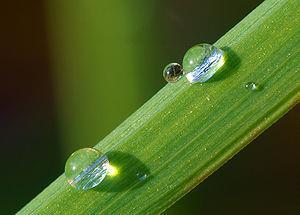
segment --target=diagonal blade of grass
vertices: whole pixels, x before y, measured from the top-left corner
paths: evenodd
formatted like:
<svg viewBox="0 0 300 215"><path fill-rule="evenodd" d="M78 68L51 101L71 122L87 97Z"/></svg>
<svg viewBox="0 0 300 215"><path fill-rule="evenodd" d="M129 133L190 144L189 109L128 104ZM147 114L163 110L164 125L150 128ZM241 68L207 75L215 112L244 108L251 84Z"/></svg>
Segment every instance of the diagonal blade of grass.
<svg viewBox="0 0 300 215"><path fill-rule="evenodd" d="M229 54L225 69L211 81L203 84L197 84L190 86L185 79L176 84L168 84L151 99L95 147L106 153L111 153L111 159L120 165L120 180L113 181L109 179L94 190L84 192L72 189L67 183L63 174L54 182L20 211L19 214L62 214L108 214L157 213L164 210L192 189L223 164L299 102L300 90L300 18L298 14L300 4L299 0L267 0L236 26L216 42L216 46L223 48ZM247 82L254 82L261 88L257 91L252 91L245 88ZM148 179L137 182L132 174L146 173ZM136 163L142 163L137 167Z"/></svg>

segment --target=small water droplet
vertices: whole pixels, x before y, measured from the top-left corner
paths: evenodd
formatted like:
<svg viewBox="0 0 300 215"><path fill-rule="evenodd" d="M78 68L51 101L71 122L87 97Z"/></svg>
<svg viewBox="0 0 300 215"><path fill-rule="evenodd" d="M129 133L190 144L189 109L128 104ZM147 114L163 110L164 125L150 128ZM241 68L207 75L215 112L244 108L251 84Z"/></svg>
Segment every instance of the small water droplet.
<svg viewBox="0 0 300 215"><path fill-rule="evenodd" d="M146 180L148 176L147 174L143 173L137 173L136 175L139 180L142 181Z"/></svg>
<svg viewBox="0 0 300 215"><path fill-rule="evenodd" d="M181 78L183 74L183 70L181 65L177 63L170 63L164 68L163 72L163 76L167 82L171 83L175 83L176 82Z"/></svg>
<svg viewBox="0 0 300 215"><path fill-rule="evenodd" d="M259 89L258 85L255 83L253 82L249 82L245 84L245 88L249 90L256 91L260 90Z"/></svg>
<svg viewBox="0 0 300 215"><path fill-rule="evenodd" d="M187 79L191 83L201 82L205 82L211 78L225 63L225 56L224 52L220 49L212 45L203 43L204 44L199 44L189 49L184 56L183 61L183 69Z"/></svg>
<svg viewBox="0 0 300 215"><path fill-rule="evenodd" d="M210 98L208 96L206 97L207 101L210 101Z"/></svg>
<svg viewBox="0 0 300 215"><path fill-rule="evenodd" d="M101 183L106 176L108 172L109 168L109 161L106 155L103 154L99 151L93 148L85 148L74 152L67 160L65 166L65 175L69 184L77 189L82 190L87 190L92 188L96 186Z"/></svg>

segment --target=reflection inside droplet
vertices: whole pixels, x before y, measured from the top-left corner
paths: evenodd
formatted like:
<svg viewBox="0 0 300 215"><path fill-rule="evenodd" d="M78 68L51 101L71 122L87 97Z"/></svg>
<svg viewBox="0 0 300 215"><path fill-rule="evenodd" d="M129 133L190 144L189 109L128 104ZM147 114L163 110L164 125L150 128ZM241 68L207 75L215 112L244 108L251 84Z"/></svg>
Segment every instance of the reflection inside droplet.
<svg viewBox="0 0 300 215"><path fill-rule="evenodd" d="M75 152L70 156L66 162L65 167L65 175L69 184L77 189L82 190L87 190L92 188L96 186L101 183L106 176L109 171L109 162L107 156L103 154L99 151L93 148L85 148L79 150Z"/></svg>
<svg viewBox="0 0 300 215"><path fill-rule="evenodd" d="M212 45L208 44L198 44L187 51L183 59L183 67L184 73L186 77L190 83L202 82L206 82L208 80L224 65L225 61L225 53L220 49Z"/></svg>

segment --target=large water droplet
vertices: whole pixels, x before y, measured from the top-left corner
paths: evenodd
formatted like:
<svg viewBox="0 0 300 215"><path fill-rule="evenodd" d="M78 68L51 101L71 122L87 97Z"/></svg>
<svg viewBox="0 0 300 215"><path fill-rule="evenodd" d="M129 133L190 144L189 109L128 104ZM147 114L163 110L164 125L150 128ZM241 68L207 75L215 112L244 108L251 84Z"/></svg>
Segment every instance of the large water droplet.
<svg viewBox="0 0 300 215"><path fill-rule="evenodd" d="M194 46L187 51L183 59L183 69L187 79L190 83L201 82L205 82L211 78L225 63L225 59L224 52L220 49L212 45L208 44L199 44Z"/></svg>
<svg viewBox="0 0 300 215"><path fill-rule="evenodd" d="M102 182L108 172L109 166L109 162L107 156L103 154L99 151L93 148L85 148L79 150L75 152L70 156L66 162L65 167L65 175L69 184L77 189L82 190L87 190L92 188L96 186Z"/></svg>
<svg viewBox="0 0 300 215"><path fill-rule="evenodd" d="M163 76L167 82L172 83L176 82L182 77L183 73L182 66L180 64L176 63L170 63L164 68L163 72Z"/></svg>

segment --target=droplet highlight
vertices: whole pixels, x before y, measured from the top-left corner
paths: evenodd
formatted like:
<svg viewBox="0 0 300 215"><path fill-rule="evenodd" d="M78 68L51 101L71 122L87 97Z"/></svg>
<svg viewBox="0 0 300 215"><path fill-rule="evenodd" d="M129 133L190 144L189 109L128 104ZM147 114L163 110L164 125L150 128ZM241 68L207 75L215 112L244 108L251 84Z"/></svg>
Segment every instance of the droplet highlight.
<svg viewBox="0 0 300 215"><path fill-rule="evenodd" d="M252 82L249 82L245 84L245 88L249 90L256 91L260 90L259 89L259 87L256 83Z"/></svg>
<svg viewBox="0 0 300 215"><path fill-rule="evenodd" d="M93 188L101 183L108 173L112 171L109 164L109 161L106 155L102 154L101 152L96 149L92 148L85 148L74 152L67 160L65 166L65 175L69 184L75 188L81 190L88 190Z"/></svg>
<svg viewBox="0 0 300 215"><path fill-rule="evenodd" d="M170 63L164 68L163 72L163 76L167 82L171 83L175 83L176 82L181 78L183 74L183 70L181 65L177 63Z"/></svg>
<svg viewBox="0 0 300 215"><path fill-rule="evenodd" d="M139 181L143 181L147 179L148 177L149 176L145 173L137 173L136 175Z"/></svg>
<svg viewBox="0 0 300 215"><path fill-rule="evenodd" d="M203 43L204 44L199 44L189 49L184 56L183 61L183 67L184 73L187 79L191 83L201 82L205 82L208 80L224 65L225 61L225 56L224 52L220 49L212 45Z"/></svg>

